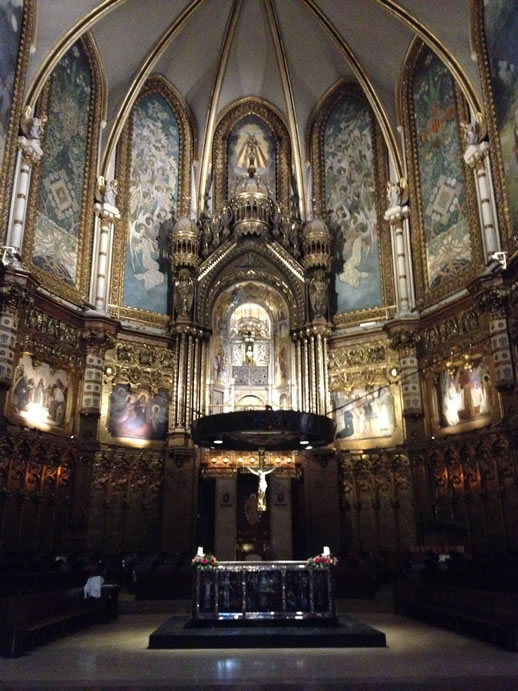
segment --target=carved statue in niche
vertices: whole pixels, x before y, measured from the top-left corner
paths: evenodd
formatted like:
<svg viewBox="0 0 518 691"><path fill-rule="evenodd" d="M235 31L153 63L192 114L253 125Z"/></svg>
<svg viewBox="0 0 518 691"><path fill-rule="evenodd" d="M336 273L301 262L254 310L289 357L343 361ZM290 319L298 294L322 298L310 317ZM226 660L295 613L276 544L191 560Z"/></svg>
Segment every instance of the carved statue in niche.
<svg viewBox="0 0 518 691"><path fill-rule="evenodd" d="M318 271L310 281L309 290L309 294L310 302L313 313L313 317L316 319L325 319L327 310L328 282L323 271Z"/></svg>
<svg viewBox="0 0 518 691"><path fill-rule="evenodd" d="M405 178L400 178L399 182L392 183L391 181L387 181L387 199L389 208L399 207L405 205L408 201L408 185Z"/></svg>
<svg viewBox="0 0 518 691"><path fill-rule="evenodd" d="M187 269L181 269L177 278L174 283L174 306L177 318L189 318L190 316L194 295L194 285L191 277Z"/></svg>
<svg viewBox="0 0 518 691"><path fill-rule="evenodd" d="M27 106L25 109L21 119L20 126L22 133L29 139L40 141L43 134L45 124L47 120L46 116L39 118L32 115L32 110L31 106Z"/></svg>

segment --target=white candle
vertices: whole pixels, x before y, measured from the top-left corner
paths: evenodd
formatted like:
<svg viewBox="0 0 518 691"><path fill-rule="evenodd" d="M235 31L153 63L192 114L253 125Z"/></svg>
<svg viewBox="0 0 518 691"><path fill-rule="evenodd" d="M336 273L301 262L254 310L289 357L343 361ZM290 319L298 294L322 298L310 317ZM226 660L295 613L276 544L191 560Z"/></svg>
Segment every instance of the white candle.
<svg viewBox="0 0 518 691"><path fill-rule="evenodd" d="M204 551L202 546L198 546L197 551L197 556L202 557L204 556Z"/></svg>
<svg viewBox="0 0 518 691"><path fill-rule="evenodd" d="M323 555L326 556L330 556L330 550L329 546L324 546L323 549Z"/></svg>

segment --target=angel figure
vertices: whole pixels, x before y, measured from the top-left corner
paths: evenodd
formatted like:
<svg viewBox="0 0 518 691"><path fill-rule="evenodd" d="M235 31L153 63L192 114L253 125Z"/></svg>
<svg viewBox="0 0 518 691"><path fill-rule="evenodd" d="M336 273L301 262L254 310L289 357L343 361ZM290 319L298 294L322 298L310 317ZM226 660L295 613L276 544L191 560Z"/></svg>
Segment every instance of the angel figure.
<svg viewBox="0 0 518 691"><path fill-rule="evenodd" d="M43 134L45 124L47 120L46 116L39 118L35 116L32 116L32 106L27 106L24 110L20 123L20 127L23 134L29 139L39 140Z"/></svg>
<svg viewBox="0 0 518 691"><path fill-rule="evenodd" d="M389 208L399 207L405 205L408 201L408 185L405 178L401 177L399 181L394 183L387 181L387 200L389 204Z"/></svg>
<svg viewBox="0 0 518 691"><path fill-rule="evenodd" d="M99 203L114 207L116 206L116 197L118 193L118 181L114 179L108 182L103 176L98 176L95 191L95 200Z"/></svg>
<svg viewBox="0 0 518 691"><path fill-rule="evenodd" d="M484 116L479 111L475 117L475 121L467 122L461 122L460 125L466 145L470 146L479 144L485 137L487 133Z"/></svg>

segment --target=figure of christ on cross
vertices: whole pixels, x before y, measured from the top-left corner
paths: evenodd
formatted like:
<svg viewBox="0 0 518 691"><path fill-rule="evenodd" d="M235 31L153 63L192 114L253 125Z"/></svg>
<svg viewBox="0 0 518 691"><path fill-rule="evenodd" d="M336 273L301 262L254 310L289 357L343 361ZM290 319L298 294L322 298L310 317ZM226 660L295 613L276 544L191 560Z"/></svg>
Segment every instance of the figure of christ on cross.
<svg viewBox="0 0 518 691"><path fill-rule="evenodd" d="M276 470L274 466L266 470L265 467L265 453L264 449L258 449L259 461L259 468L254 468L248 467L247 470L254 475L258 476L259 480L257 500L257 510L262 512L266 510L266 499L267 483L266 476Z"/></svg>

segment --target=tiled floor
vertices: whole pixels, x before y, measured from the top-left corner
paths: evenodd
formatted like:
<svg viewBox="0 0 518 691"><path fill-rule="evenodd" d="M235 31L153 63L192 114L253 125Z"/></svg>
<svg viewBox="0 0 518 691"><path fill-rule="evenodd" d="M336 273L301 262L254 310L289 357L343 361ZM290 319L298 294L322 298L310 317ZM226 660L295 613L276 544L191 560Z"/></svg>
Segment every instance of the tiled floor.
<svg viewBox="0 0 518 691"><path fill-rule="evenodd" d="M511 653L481 642L386 613L367 612L353 615L386 633L388 645L386 649L300 649L188 651L147 650L148 635L167 618L167 614L125 614L115 623L96 626L41 647L18 659L0 659L0 688L90 688L94 689L177 688L185 687L247 689L299 689L307 687L322 689L415 689L518 690L518 653Z"/></svg>

